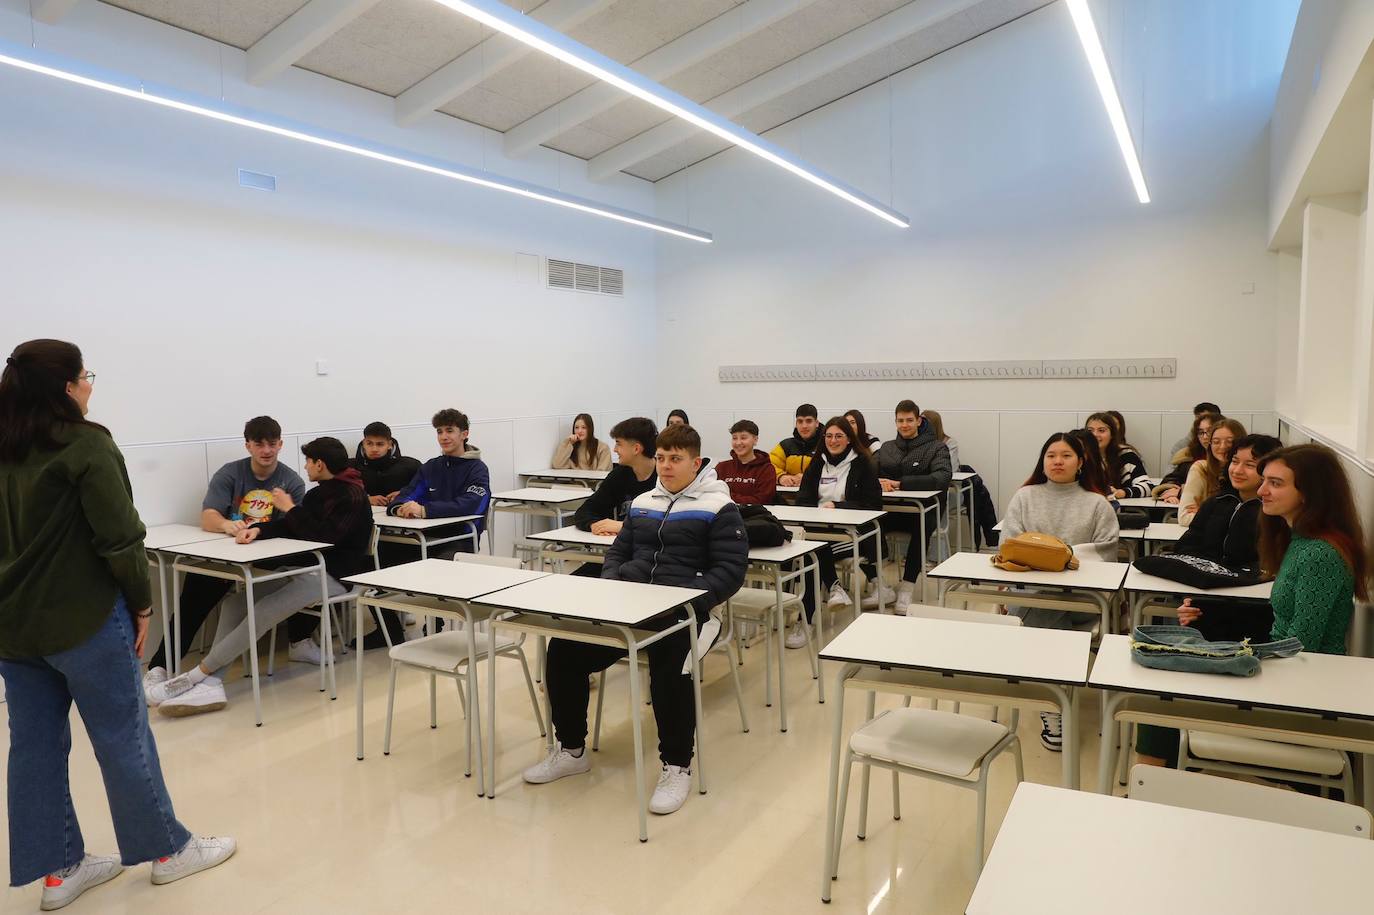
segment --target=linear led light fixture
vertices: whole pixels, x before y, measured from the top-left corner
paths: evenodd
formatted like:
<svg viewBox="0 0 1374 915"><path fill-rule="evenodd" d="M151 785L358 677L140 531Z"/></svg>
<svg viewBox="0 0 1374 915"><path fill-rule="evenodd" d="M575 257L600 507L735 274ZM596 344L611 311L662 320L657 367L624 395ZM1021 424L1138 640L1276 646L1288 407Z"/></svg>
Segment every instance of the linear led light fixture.
<svg viewBox="0 0 1374 915"><path fill-rule="evenodd" d="M1142 169L1123 109L1087 0L1066 0L1073 22L1101 96L1135 190L1140 203L1147 204L1150 200Z"/></svg>
<svg viewBox="0 0 1374 915"><path fill-rule="evenodd" d="M44 52L0 42L0 63L75 84L338 151L567 208L707 244L714 240L710 233L520 181L399 150L376 146L342 135L334 135L258 112L231 107L219 102L145 84L133 78L105 73L87 75L77 71L71 62Z"/></svg>
<svg viewBox="0 0 1374 915"><path fill-rule="evenodd" d="M911 224L904 215L808 165L781 148L677 93L670 90L627 67L573 40L562 33L495 0L435 0L441 4L586 73L744 149L861 208L898 227L907 228Z"/></svg>

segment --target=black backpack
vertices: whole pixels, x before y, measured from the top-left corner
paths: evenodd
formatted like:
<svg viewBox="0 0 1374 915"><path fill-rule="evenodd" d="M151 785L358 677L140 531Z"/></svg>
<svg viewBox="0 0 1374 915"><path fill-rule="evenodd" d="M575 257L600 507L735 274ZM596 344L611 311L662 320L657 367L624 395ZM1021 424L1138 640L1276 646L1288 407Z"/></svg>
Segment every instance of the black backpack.
<svg viewBox="0 0 1374 915"><path fill-rule="evenodd" d="M774 547L783 545L792 539L792 535L783 525L765 506L749 504L738 506L743 520L749 547Z"/></svg>
<svg viewBox="0 0 1374 915"><path fill-rule="evenodd" d="M1231 568L1208 559L1175 553L1166 555L1142 556L1133 561L1133 566L1142 572L1196 588L1207 589L1256 585L1264 580L1258 569L1240 568Z"/></svg>

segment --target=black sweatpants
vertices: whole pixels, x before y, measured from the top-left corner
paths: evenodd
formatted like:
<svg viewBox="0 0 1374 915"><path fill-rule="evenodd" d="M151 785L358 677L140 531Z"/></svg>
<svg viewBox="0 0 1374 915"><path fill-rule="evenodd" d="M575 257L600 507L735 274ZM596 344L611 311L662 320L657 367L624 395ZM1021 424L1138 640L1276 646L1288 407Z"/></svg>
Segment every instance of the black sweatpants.
<svg viewBox="0 0 1374 915"><path fill-rule="evenodd" d="M649 665L651 698L659 736L659 755L664 765L690 766L693 755L695 724L695 704L690 674L682 674L684 663L690 652L690 638L686 630L680 630L645 649ZM588 727L589 676L606 669L628 654L625 649L554 638L548 643L545 678L556 737L563 747L574 751L585 746ZM639 709L632 709L631 714L639 714Z"/></svg>
<svg viewBox="0 0 1374 915"><path fill-rule="evenodd" d="M212 611L231 590L233 583L229 580L194 574L184 576L180 600L180 634L178 660L186 656L197 634ZM287 619L288 639L293 643L311 636L318 624L318 618L298 612ZM163 643L149 661L149 669L156 667L170 668L167 662L167 646ZM163 611L170 613L170 606Z"/></svg>

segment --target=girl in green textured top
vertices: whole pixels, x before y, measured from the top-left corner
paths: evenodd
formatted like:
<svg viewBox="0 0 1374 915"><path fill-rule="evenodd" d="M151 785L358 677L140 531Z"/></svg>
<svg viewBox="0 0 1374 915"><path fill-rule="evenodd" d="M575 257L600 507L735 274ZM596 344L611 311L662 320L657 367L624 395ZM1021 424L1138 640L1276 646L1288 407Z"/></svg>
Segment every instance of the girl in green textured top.
<svg viewBox="0 0 1374 915"><path fill-rule="evenodd" d="M1259 555L1262 569L1276 572L1271 594L1274 617L1271 639L1298 638L1307 651L1337 654L1346 653L1346 635L1353 611L1353 598L1367 598L1367 560L1363 549L1364 539L1348 479L1335 453L1324 446L1311 444L1284 448L1265 456L1258 468L1263 480L1259 490L1263 515L1260 522Z"/></svg>
<svg viewBox="0 0 1374 915"><path fill-rule="evenodd" d="M36 340L17 346L0 373L0 673L5 685L9 724L8 815L11 886L21 886L43 878L41 909L50 911L70 904L86 890L118 876L124 866L152 861L152 883L167 884L222 862L234 852L234 840L195 837L177 820L164 782L142 692L139 663L148 630L151 596L143 525L134 506L124 460L106 429L85 419L94 379L76 345L56 340ZM69 787L70 709L75 703L102 772L120 856L87 855Z"/></svg>

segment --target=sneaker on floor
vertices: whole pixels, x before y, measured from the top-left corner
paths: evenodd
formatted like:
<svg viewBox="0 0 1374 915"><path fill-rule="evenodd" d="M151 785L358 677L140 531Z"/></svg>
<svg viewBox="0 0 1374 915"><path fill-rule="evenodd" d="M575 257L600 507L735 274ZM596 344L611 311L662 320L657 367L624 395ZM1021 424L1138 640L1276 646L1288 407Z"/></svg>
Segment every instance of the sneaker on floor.
<svg viewBox="0 0 1374 915"><path fill-rule="evenodd" d="M876 608L881 600L884 606L892 607L897 599L897 593L890 585L882 584L876 587L873 592L862 600L861 606L865 608Z"/></svg>
<svg viewBox="0 0 1374 915"><path fill-rule="evenodd" d="M363 637L362 650L367 651L389 647L386 638L386 634L380 629L375 629ZM399 644L405 642L403 630L398 636L393 636L394 643ZM348 645L350 650L358 650L358 643L356 639Z"/></svg>
<svg viewBox="0 0 1374 915"><path fill-rule="evenodd" d="M194 686L188 672L172 677L165 677L159 682L149 683L148 677L152 676L151 670L144 680L144 688L145 700L148 706L154 708L159 707L168 700L189 692Z"/></svg>
<svg viewBox="0 0 1374 915"><path fill-rule="evenodd" d="M71 903L87 890L117 877L124 869L118 856L95 856L87 854L78 864L49 875L45 878L40 905L40 910L47 911L59 909Z"/></svg>
<svg viewBox="0 0 1374 915"><path fill-rule="evenodd" d="M906 615L912 602L913 592L910 587L902 587L897 591L894 607L897 614L902 615Z"/></svg>
<svg viewBox="0 0 1374 915"><path fill-rule="evenodd" d="M650 801L649 808L651 812L661 815L671 814L681 808L690 792L691 778L690 769L673 765L663 765L657 785Z"/></svg>
<svg viewBox="0 0 1374 915"><path fill-rule="evenodd" d="M166 682L169 678L169 673L164 667L152 667L145 673L142 682L145 698L149 707L155 707L161 700L155 701L152 689Z"/></svg>
<svg viewBox="0 0 1374 915"><path fill-rule="evenodd" d="M834 608L848 606L852 604L852 600L838 580L831 586L829 597L827 603L828 607Z"/></svg>
<svg viewBox="0 0 1374 915"><path fill-rule="evenodd" d="M1041 712L1040 716L1042 723L1041 740L1044 747L1051 752L1062 752L1062 719L1060 714L1054 713Z"/></svg>
<svg viewBox="0 0 1374 915"><path fill-rule="evenodd" d="M318 666L323 662L322 647L312 638L308 637L290 645L288 655L289 661L305 663Z"/></svg>
<svg viewBox="0 0 1374 915"><path fill-rule="evenodd" d="M804 647L807 643L807 637L804 623L798 620L789 631L786 637L785 642L786 647L790 649L798 649Z"/></svg>
<svg viewBox="0 0 1374 915"><path fill-rule="evenodd" d="M186 717L221 710L227 706L227 698L222 682L218 677L208 676L189 689L167 699L158 705L159 714L170 717Z"/></svg>
<svg viewBox="0 0 1374 915"><path fill-rule="evenodd" d="M156 885L168 884L219 865L233 856L236 850L236 841L229 837L197 837L193 836L183 848L172 856L160 858L153 862L151 882Z"/></svg>
<svg viewBox="0 0 1374 915"><path fill-rule="evenodd" d="M580 757L573 756L571 752L563 748L560 743L556 743L546 759L524 771L523 776L524 781L531 784L545 784L572 775L581 774L589 771L592 766L585 745Z"/></svg>

